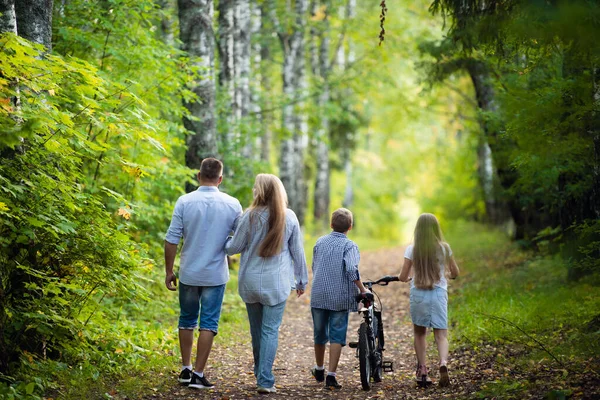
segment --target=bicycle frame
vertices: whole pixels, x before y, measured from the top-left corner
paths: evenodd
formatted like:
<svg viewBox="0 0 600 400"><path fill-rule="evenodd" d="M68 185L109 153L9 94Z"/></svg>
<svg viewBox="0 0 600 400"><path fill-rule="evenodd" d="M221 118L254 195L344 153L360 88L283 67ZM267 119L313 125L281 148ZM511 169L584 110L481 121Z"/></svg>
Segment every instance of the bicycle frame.
<svg viewBox="0 0 600 400"><path fill-rule="evenodd" d="M398 277L394 276L386 276L374 282L370 281L362 283L371 292L358 295L356 299L363 306L358 310L362 315L364 321L360 326L358 331L359 341L350 343L350 347L357 348L357 356L359 359L361 378L361 382L364 390L369 390L371 378L376 382L381 382L383 371L393 371L393 363L390 361L383 361L384 341L384 335L382 315L382 308L375 300L375 293L373 289L373 285L380 285L385 286L392 281L398 281Z"/></svg>

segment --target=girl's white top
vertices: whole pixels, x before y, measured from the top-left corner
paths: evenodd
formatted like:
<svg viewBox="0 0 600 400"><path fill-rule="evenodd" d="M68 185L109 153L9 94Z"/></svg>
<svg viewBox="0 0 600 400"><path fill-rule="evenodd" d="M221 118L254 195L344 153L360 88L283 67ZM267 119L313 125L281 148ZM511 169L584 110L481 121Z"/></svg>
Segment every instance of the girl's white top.
<svg viewBox="0 0 600 400"><path fill-rule="evenodd" d="M440 270L440 279L438 282L434 283L434 287L439 287L447 291L447 281L445 275L445 261L452 256L452 251L449 245L447 251L444 246L440 246L437 253L437 258ZM406 259L413 260L413 255L414 245L412 244L406 248L404 256ZM411 282L411 288L415 288L414 279ZM448 250L449 254L445 255Z"/></svg>

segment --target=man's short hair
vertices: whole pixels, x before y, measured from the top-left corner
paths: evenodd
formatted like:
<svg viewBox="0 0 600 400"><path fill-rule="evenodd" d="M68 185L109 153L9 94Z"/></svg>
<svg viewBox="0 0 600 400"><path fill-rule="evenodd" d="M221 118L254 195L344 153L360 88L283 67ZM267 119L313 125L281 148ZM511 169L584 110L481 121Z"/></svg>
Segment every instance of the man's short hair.
<svg viewBox="0 0 600 400"><path fill-rule="evenodd" d="M200 179L203 180L213 182L217 181L221 177L223 170L223 164L220 160L213 158L204 158L201 164L200 171Z"/></svg>
<svg viewBox="0 0 600 400"><path fill-rule="evenodd" d="M332 213L331 220L331 226L335 232L345 233L352 227L353 221L353 216L351 211L345 208L339 208Z"/></svg>

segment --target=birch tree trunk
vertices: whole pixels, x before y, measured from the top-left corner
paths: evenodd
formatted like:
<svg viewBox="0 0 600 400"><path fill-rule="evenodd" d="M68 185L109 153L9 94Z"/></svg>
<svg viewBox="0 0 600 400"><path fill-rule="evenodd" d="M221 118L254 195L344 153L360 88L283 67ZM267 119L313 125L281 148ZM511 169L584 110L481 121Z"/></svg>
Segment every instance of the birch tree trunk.
<svg viewBox="0 0 600 400"><path fill-rule="evenodd" d="M347 132L347 138L346 145L342 151L346 178L346 186L342 206L349 209L353 204L354 199L353 182L353 178L352 153L350 144L354 142L354 138L355 132ZM347 44L348 54L345 58L343 52L338 57L337 63L343 71L345 67L345 62L347 57L347 61L351 66L355 61L355 45L351 37L347 37ZM348 0L346 13L347 23L353 21L356 15L356 0ZM343 45L339 47L343 50Z"/></svg>
<svg viewBox="0 0 600 400"><path fill-rule="evenodd" d="M184 103L190 114L199 120L193 120L184 116L184 126L190 133L187 137L186 166L198 170L202 160L207 157L216 156L218 151L215 118L215 88L214 65L214 47L212 25L214 10L212 0L178 0L180 29L180 38L186 51L193 57L199 57L197 64L203 74L196 83L192 91L198 96L197 100ZM196 186L187 184L185 189L189 191L194 190Z"/></svg>
<svg viewBox="0 0 600 400"><path fill-rule="evenodd" d="M250 108L250 87L249 83L250 79L251 61L251 13L250 0L235 0L234 23L235 28L234 41L234 64L235 80L236 84L235 89L235 115L238 125L248 116ZM250 159L253 148L253 144L248 135L251 130L247 129L244 133L245 137L241 138L243 144L242 155ZM246 128L249 125L245 124Z"/></svg>
<svg viewBox="0 0 600 400"><path fill-rule="evenodd" d="M222 93L226 94L226 100L229 106L225 112L225 143L228 149L232 148L237 129L235 118L235 68L234 55L235 51L234 30L234 18L235 0L221 0L218 5L219 9L218 28L219 56L219 84Z"/></svg>
<svg viewBox="0 0 600 400"><path fill-rule="evenodd" d="M265 78L263 73L262 58L262 37L261 33L262 29L262 10L255 0L251 4L251 14L250 27L251 37L260 37L260 40L255 40L251 45L251 71L253 71L254 83L250 88L250 111L255 117L257 122L255 125L260 129L261 133L256 136L254 146L255 151L252 151L253 159L265 161L269 158L263 159L264 155L263 153L265 136L265 129L267 125L265 122L265 117L262 113L262 106L261 95L262 85Z"/></svg>
<svg viewBox="0 0 600 400"><path fill-rule="evenodd" d="M0 34L10 32L17 34L17 22L15 8L15 0L0 0Z"/></svg>
<svg viewBox="0 0 600 400"><path fill-rule="evenodd" d="M271 106L270 95L272 88L271 74L270 75L267 67L271 58L270 49L266 39L271 32L266 29L265 22L267 11L264 4L260 6L261 19L260 22L260 31L261 41L260 39L261 76L262 92L263 94L261 103L265 109L270 109ZM261 125L262 129L261 144L261 160L264 162L268 162L271 157L271 144L272 136L271 127L272 113L261 113Z"/></svg>
<svg viewBox="0 0 600 400"><path fill-rule="evenodd" d="M161 25L161 35L164 42L171 46L175 46L174 29L173 30L174 20L173 22L174 7L173 0L159 0L157 3L162 10Z"/></svg>
<svg viewBox="0 0 600 400"><path fill-rule="evenodd" d="M294 201L296 214L301 225L304 224L308 198L308 188L305 175L304 167L305 153L308 146L308 115L304 109L305 101L300 99L308 98L308 82L306 73L305 41L304 28L298 46L295 65L295 75L298 79L296 92L297 100L296 104L295 121L296 127L294 136L296 161L295 180L297 197Z"/></svg>
<svg viewBox="0 0 600 400"><path fill-rule="evenodd" d="M52 48L52 22L53 0L19 0L14 3L18 31L18 35L33 42L42 44L49 53Z"/></svg>
<svg viewBox="0 0 600 400"><path fill-rule="evenodd" d="M295 24L291 33L281 27L272 2L269 4L270 14L282 46L284 55L284 60L282 73L283 91L286 103L282 110L282 125L284 137L281 144L280 167L280 177L287 191L290 206L297 214L302 225L306 203L305 199L306 193L304 178L303 131L306 125L302 119L296 119L295 106L299 104L299 91L301 84L304 80L304 42L308 5L308 0L297 0L295 4Z"/></svg>
<svg viewBox="0 0 600 400"><path fill-rule="evenodd" d="M326 108L329 101L329 87L328 78L330 70L329 62L330 42L329 33L330 35L329 23L330 1L325 1L325 16L322 22L323 28L321 31L321 42L319 54L319 69L322 87L317 103L317 109L319 110L320 122L316 134L316 143L317 147L316 156L317 169L315 182L314 201L314 211L313 215L316 222L320 221L326 226L329 219L330 185L329 150L329 120L326 112Z"/></svg>
<svg viewBox="0 0 600 400"><path fill-rule="evenodd" d="M480 123L485 136L481 138L478 150L478 171L481 184L484 194L484 200L486 208L486 214L487 218L491 223L498 224L504 223L509 218L509 214L507 205L502 199L502 187L510 187L510 183L502 181L503 177L498 173L493 153L500 153L496 129L487 121L481 119ZM474 86L476 94L478 106L483 111L490 114L498 114L498 106L495 100L495 95L494 90L490 82L489 73L486 66L480 61L474 60L470 60L467 64L467 70L470 76Z"/></svg>

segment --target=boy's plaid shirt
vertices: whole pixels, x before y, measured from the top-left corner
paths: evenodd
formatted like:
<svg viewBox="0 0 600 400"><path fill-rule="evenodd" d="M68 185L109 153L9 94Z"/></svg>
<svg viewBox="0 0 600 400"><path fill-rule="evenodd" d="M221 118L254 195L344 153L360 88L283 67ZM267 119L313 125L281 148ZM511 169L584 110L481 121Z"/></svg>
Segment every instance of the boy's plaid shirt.
<svg viewBox="0 0 600 400"><path fill-rule="evenodd" d="M348 311L357 311L357 303L353 297L360 292L353 281L361 279L358 269L360 258L358 246L343 233L333 232L318 239L313 250L313 262L312 266L313 276L313 282L311 292L311 307L337 311L350 310Z"/></svg>

